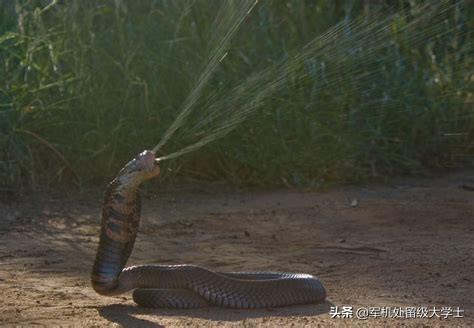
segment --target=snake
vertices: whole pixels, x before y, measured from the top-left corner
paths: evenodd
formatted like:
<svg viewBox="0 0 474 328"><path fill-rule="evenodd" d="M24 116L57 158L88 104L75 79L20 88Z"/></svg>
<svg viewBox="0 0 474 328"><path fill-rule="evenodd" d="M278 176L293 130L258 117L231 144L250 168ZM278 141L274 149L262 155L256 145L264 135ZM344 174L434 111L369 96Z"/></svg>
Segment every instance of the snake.
<svg viewBox="0 0 474 328"><path fill-rule="evenodd" d="M319 279L310 274L278 272L218 272L196 265L189 264L165 265L158 264L126 266L127 261L133 249L139 226L141 209L141 204L139 186L160 174L160 164L153 151L145 150L125 165L108 185L104 194L99 242L91 277L92 288L101 295L113 297L133 290L133 299L139 306L155 308L166 308L185 309L215 306L240 309L268 308L324 302L326 297L326 291ZM282 245L280 251L285 251Z"/></svg>

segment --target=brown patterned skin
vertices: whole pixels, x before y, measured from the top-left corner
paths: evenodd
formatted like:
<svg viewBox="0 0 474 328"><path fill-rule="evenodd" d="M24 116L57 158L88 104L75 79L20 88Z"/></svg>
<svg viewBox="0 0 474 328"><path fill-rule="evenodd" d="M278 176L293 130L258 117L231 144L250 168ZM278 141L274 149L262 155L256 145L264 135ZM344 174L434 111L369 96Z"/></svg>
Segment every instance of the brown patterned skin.
<svg viewBox="0 0 474 328"><path fill-rule="evenodd" d="M93 289L101 295L116 295L134 289L133 298L138 304L149 307L192 308L214 305L236 308L253 308L272 307L321 302L325 300L326 292L320 281L314 276L307 274L272 272L240 272L226 273L216 272L194 265L142 265L124 268L132 250L138 230L140 215L139 185L145 181L159 175L160 169L152 151L144 151L126 165L108 186L105 193L99 245L91 277Z"/></svg>
<svg viewBox="0 0 474 328"><path fill-rule="evenodd" d="M118 288L119 276L133 248L139 225L141 210L141 204L138 188L141 183L159 175L160 169L154 155L151 151L144 151L131 161L120 171L118 175L108 186L105 192L103 205L100 240L92 275L92 286L99 294L112 295L119 292Z"/></svg>

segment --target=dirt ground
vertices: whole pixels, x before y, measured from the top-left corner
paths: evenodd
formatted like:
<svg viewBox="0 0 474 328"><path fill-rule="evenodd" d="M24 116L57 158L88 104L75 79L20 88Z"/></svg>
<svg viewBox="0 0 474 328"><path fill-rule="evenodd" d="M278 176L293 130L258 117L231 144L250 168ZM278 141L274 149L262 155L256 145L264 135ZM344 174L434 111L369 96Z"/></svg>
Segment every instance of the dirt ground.
<svg viewBox="0 0 474 328"><path fill-rule="evenodd" d="M110 298L97 295L90 286L89 276L98 240L99 218L101 202L100 190L92 190L85 193L61 193L25 196L18 200L0 203L0 324L6 326L59 325L63 326L188 327L277 326L300 327L361 326L474 327L474 192L460 186L465 183L474 184L474 172L469 171L432 178L412 179L398 179L384 186L353 187L338 188L323 192L271 191L231 191L221 186L177 187L145 197L141 228L130 263L192 263L223 271L273 270L311 273L319 276L328 291L328 302L321 304L259 310L238 310L215 308L196 310L156 310L137 307L128 295ZM391 313L407 308L428 309L433 318L370 318L363 320L356 318L357 308L390 307ZM353 318L331 318L331 307L353 306ZM442 313L449 313L448 319L437 317Z"/></svg>

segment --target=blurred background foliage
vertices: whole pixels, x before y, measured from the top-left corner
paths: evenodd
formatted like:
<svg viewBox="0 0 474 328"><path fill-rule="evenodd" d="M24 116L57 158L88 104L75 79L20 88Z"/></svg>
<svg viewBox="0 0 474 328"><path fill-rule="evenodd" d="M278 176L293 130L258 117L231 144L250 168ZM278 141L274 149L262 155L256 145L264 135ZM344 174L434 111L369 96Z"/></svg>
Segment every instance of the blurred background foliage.
<svg viewBox="0 0 474 328"><path fill-rule="evenodd" d="M102 183L114 176L122 165L143 149L153 147L176 117L183 100L190 92L209 53L209 42L214 32L212 24L218 11L218 1L97 0L81 1L12 0L0 2L0 188L35 188L63 183ZM473 56L472 47L472 6L463 1L455 1L433 27L437 31L413 43L408 32L399 32L410 16L395 16L387 22L390 32L384 51L369 60L364 57L371 49L361 49L361 54L347 45L335 53L333 49L314 58L308 57L287 77L285 86L267 98L256 114L227 136L197 151L169 162L166 178L187 177L211 180L226 180L240 185L317 187L331 183L353 183L402 174L419 174L427 170L465 167L474 164ZM212 94L225 99L236 85L259 72L299 53L304 45L336 24L342 24L349 39L353 19L369 20L378 14L416 11L420 1L302 1L260 1L245 21L230 46L228 54L203 92L193 117L198 120ZM185 140L178 135L162 150L165 154L183 147ZM292 78L291 74L305 74L306 79ZM360 74L365 70L371 77L361 79Z"/></svg>

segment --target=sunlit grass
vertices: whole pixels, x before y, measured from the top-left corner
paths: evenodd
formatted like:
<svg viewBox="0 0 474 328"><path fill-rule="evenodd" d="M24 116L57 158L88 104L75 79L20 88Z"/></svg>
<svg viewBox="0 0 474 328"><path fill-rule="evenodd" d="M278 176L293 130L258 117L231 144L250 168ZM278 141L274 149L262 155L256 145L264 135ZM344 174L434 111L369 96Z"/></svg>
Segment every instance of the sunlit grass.
<svg viewBox="0 0 474 328"><path fill-rule="evenodd" d="M193 111L160 151L160 155L167 155L201 140L231 119L239 120L234 111L250 108L249 118L223 138L168 163L174 174L211 179L226 179L238 184L267 185L277 184L318 187L327 183L357 181L399 174L416 173L427 168L446 168L472 165L474 156L473 67L471 26L472 14L461 2L448 7L433 19L416 20L418 8L405 4L405 9L359 4L350 7L327 1L261 1L246 19L231 42L226 56L193 99ZM215 25L219 8L208 1L162 1L138 0L133 5L123 1L73 1L67 2L23 1L15 8L14 2L1 2L0 7L0 186L42 185L46 183L102 181L115 175L117 170L136 153L157 144L186 104L216 47L214 43L223 33Z"/></svg>

